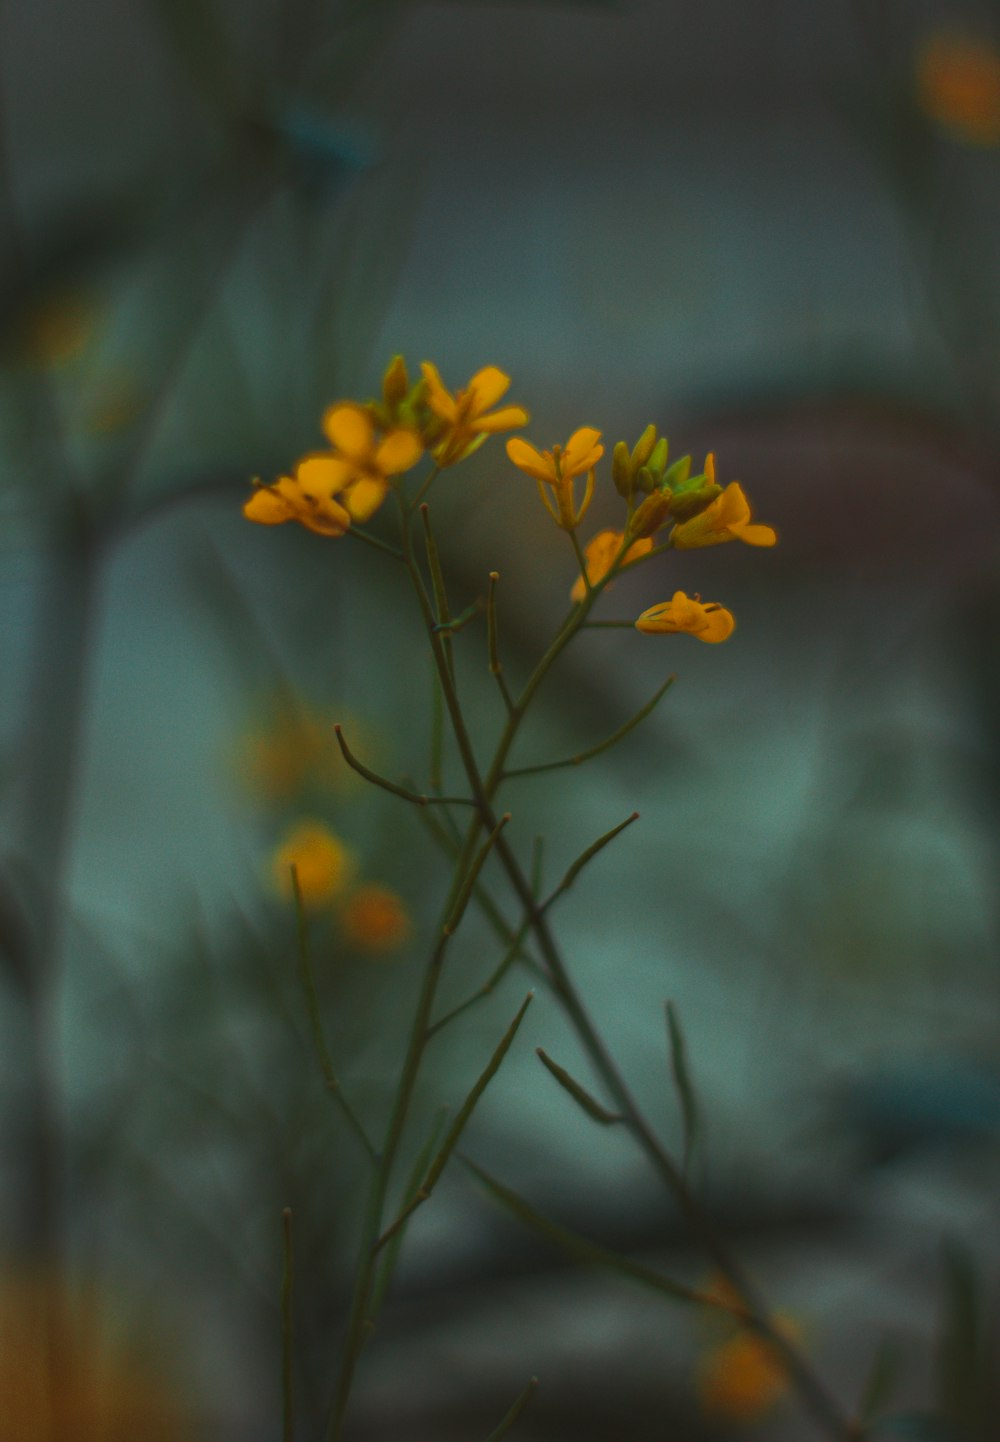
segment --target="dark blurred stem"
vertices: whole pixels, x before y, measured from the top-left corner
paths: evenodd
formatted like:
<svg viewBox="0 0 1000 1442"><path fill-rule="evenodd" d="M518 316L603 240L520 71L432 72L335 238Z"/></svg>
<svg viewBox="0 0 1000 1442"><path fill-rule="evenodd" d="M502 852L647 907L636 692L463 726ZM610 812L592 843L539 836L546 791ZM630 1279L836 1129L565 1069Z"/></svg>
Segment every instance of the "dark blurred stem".
<svg viewBox="0 0 1000 1442"><path fill-rule="evenodd" d="M675 1199L695 1241L738 1291L746 1304L746 1323L777 1352L802 1400L826 1434L843 1442L857 1433L850 1419L789 1341L771 1322L769 1313L726 1244L690 1192L683 1175L648 1123L590 1018L572 982L533 889L504 835L498 835L495 850L534 932L553 989L629 1129ZM506 760L529 704L557 659L587 620L593 603L617 573L619 561L570 613L530 677L509 716L486 777L480 773L441 643L434 626L435 618L419 576L414 574L415 587L453 730L482 826L492 832L498 825L492 802L503 778Z"/></svg>

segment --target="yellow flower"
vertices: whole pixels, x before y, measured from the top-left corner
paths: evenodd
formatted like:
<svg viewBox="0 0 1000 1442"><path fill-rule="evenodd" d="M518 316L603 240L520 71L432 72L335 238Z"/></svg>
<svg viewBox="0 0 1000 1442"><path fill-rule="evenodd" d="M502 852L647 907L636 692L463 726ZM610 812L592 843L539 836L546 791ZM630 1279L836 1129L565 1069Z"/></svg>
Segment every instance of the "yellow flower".
<svg viewBox="0 0 1000 1442"><path fill-rule="evenodd" d="M396 948L408 938L412 928L409 914L401 898L387 887L377 884L367 884L357 889L348 899L341 912L341 921L344 934L349 943L360 950L372 953L382 953Z"/></svg>
<svg viewBox="0 0 1000 1442"><path fill-rule="evenodd" d="M124 1328L120 1297L106 1295L92 1280L80 1297L42 1272L7 1273L0 1278L0 1436L7 1442L145 1442L179 1442L192 1436L191 1421L156 1356L162 1357L166 1338L145 1334L134 1325ZM57 1347L53 1347L53 1322L57 1328Z"/></svg>
<svg viewBox="0 0 1000 1442"><path fill-rule="evenodd" d="M351 515L333 496L338 489L339 470L331 469L334 463L328 457L307 457L297 465L295 477L282 476L273 485L258 484L243 508L243 514L248 520L267 525L275 525L294 520L320 535L343 536L351 526Z"/></svg>
<svg viewBox="0 0 1000 1442"><path fill-rule="evenodd" d="M717 603L701 603L700 597L690 598L682 591L677 591L669 602L660 603L644 611L635 622L636 629L647 634L687 632L706 642L715 643L724 641L732 634L735 624L733 614Z"/></svg>
<svg viewBox="0 0 1000 1442"><path fill-rule="evenodd" d="M523 426L528 423L528 413L520 406L509 406L490 411L510 387L510 378L497 367L487 366L475 373L465 388L451 394L444 386L437 368L431 362L423 362L421 368L426 386L427 403L443 429L434 446L433 455L439 466L444 467L465 458L480 446L490 434Z"/></svg>
<svg viewBox="0 0 1000 1442"><path fill-rule="evenodd" d="M565 447L557 445L550 451L541 452L520 437L507 441L507 454L513 464L536 480L543 503L562 529L574 530L589 506L594 486L594 467L605 451L600 442L601 431L589 427L582 427L572 434ZM583 499L578 508L575 501L574 479L586 473L587 479ZM546 486L554 492L554 501L550 499Z"/></svg>
<svg viewBox="0 0 1000 1442"><path fill-rule="evenodd" d="M422 443L414 431L403 428L392 429L377 441L373 420L363 407L352 403L337 403L326 410L322 419L322 429L335 448L334 455L324 458L332 493L338 493L352 520L362 522L368 519L383 502L389 487L388 478L406 471L416 464L423 452Z"/></svg>
<svg viewBox="0 0 1000 1442"><path fill-rule="evenodd" d="M1000 55L990 44L957 34L940 33L928 38L917 60L917 89L920 106L930 118L954 133L956 137L970 144L992 146L1000 144Z"/></svg>
<svg viewBox="0 0 1000 1442"><path fill-rule="evenodd" d="M587 575L592 587L605 577L620 552L624 539L623 532L608 529L597 533L587 545L584 552ZM653 541L649 538L639 538L630 545L621 564L627 564L645 554L653 548ZM571 590L570 598L573 603L578 603L585 598L586 590L582 575L578 577Z"/></svg>
<svg viewBox="0 0 1000 1442"><path fill-rule="evenodd" d="M765 547L774 546L778 537L770 526L750 523L751 511L745 495L739 483L733 482L703 510L687 521L675 526L671 534L673 546L677 549L689 549L712 545L737 539L754 546ZM709 454L706 460L705 473L710 485L716 485L714 455Z"/></svg>
<svg viewBox="0 0 1000 1442"><path fill-rule="evenodd" d="M329 902L345 887L353 866L353 860L348 850L321 821L303 820L292 829L272 855L271 868L273 879L280 894L292 898L291 866L295 865L301 897L305 906L316 907Z"/></svg>
<svg viewBox="0 0 1000 1442"><path fill-rule="evenodd" d="M769 1411L789 1388L788 1374L777 1348L754 1333L742 1331L705 1353L699 1366L697 1385L701 1406L707 1414L733 1421L751 1421ZM800 1335L800 1327L786 1317L777 1319L776 1326L791 1341Z"/></svg>

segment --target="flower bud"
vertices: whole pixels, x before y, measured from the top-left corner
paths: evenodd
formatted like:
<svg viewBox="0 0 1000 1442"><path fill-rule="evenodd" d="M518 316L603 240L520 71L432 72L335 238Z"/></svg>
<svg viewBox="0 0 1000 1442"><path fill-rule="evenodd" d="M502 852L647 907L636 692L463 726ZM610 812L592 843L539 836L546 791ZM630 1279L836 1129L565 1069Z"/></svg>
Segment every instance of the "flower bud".
<svg viewBox="0 0 1000 1442"><path fill-rule="evenodd" d="M635 484L636 489L647 495L653 492L656 488L655 478L648 466L641 466L637 472Z"/></svg>
<svg viewBox="0 0 1000 1442"><path fill-rule="evenodd" d="M382 391L385 406L390 413L394 413L409 392L409 378L404 358L397 354L390 362L383 376Z"/></svg>
<svg viewBox="0 0 1000 1442"><path fill-rule="evenodd" d="M681 456L669 466L662 478L663 482L675 491L684 486L690 476L691 466L691 455Z"/></svg>
<svg viewBox="0 0 1000 1442"><path fill-rule="evenodd" d="M619 441L614 448L612 458L612 476L616 489L626 500L630 499L634 489L634 483L627 444L623 441Z"/></svg>
<svg viewBox="0 0 1000 1442"><path fill-rule="evenodd" d="M697 477L693 483L682 489L675 492L670 502L670 514L678 521L687 520L705 510L722 492L721 487L708 481L707 477Z"/></svg>
<svg viewBox="0 0 1000 1442"><path fill-rule="evenodd" d="M667 492L654 491L642 502L633 515L627 531L629 539L640 539L650 537L665 523L671 512L671 495Z"/></svg>
<svg viewBox="0 0 1000 1442"><path fill-rule="evenodd" d="M664 436L658 440L646 463L658 485L661 479L662 480L668 457L668 439Z"/></svg>
<svg viewBox="0 0 1000 1442"><path fill-rule="evenodd" d="M656 428L651 424L646 427L631 453L631 467L633 474L646 465L657 441Z"/></svg>

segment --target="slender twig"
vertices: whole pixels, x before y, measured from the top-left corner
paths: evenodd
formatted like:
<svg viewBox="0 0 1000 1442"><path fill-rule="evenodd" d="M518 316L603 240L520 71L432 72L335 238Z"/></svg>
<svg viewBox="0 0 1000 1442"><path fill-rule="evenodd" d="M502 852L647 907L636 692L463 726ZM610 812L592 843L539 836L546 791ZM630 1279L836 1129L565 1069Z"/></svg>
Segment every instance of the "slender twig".
<svg viewBox="0 0 1000 1442"><path fill-rule="evenodd" d="M492 994L515 961L521 956L523 940L530 927L530 918L526 918L519 930L515 933L500 962L488 979L480 988L433 1023L428 1029L428 1037L432 1036L468 1010L474 1004Z"/></svg>
<svg viewBox="0 0 1000 1442"><path fill-rule="evenodd" d="M351 525L345 534L362 542L402 562L403 558L401 551L372 534Z"/></svg>
<svg viewBox="0 0 1000 1442"><path fill-rule="evenodd" d="M623 831L635 822L639 817L639 812L632 812L630 816L604 834L588 847L584 851L572 864L559 884L543 904L535 909L535 915L541 916L551 907L558 898L571 888L583 868Z"/></svg>
<svg viewBox="0 0 1000 1442"><path fill-rule="evenodd" d="M293 862L289 868L295 905L300 973L314 1044L328 1091L373 1162L378 1162L377 1153L362 1124L348 1101L338 1080L326 1042L312 968L309 935L297 866Z"/></svg>
<svg viewBox="0 0 1000 1442"><path fill-rule="evenodd" d="M415 1210L429 1200L479 1100L492 1079L496 1074L512 1044L534 995L530 991L491 1056L489 1061L468 1094L446 1135L444 1141L414 1197L408 1202L392 1224L377 1239L373 1250L378 1251L397 1234Z"/></svg>
<svg viewBox="0 0 1000 1442"><path fill-rule="evenodd" d="M501 1442L512 1429L529 1403L538 1385L538 1378L532 1376L498 1426L489 1435L485 1442Z"/></svg>
<svg viewBox="0 0 1000 1442"><path fill-rule="evenodd" d="M676 680L676 675L671 675L648 702L626 722L602 742L584 751L559 761L524 767L509 769L504 771L504 780L581 765L613 747L633 730L653 711Z"/></svg>
<svg viewBox="0 0 1000 1442"><path fill-rule="evenodd" d="M514 703L502 671L498 648L496 594L496 586L500 579L498 571L489 572L489 587L487 603L488 655L490 672L495 678L509 716L514 708Z"/></svg>
<svg viewBox="0 0 1000 1442"><path fill-rule="evenodd" d="M282 1213L283 1247L283 1263L281 1295L282 1341L282 1383L283 1417L282 1442L294 1442L295 1416L293 1368L293 1259L292 1210L286 1207Z"/></svg>
<svg viewBox="0 0 1000 1442"><path fill-rule="evenodd" d="M452 796L430 796L419 793L392 781L367 767L351 751L343 734L343 730L341 724L335 724L334 729L337 740L346 763L359 774L373 784L421 808L431 805L459 805L476 806L474 798Z"/></svg>
<svg viewBox="0 0 1000 1442"><path fill-rule="evenodd" d="M594 1120L603 1125L615 1124L625 1120L621 1113L612 1112L603 1106L578 1082L565 1069L550 1058L543 1048L536 1048L536 1054L549 1072L581 1108Z"/></svg>

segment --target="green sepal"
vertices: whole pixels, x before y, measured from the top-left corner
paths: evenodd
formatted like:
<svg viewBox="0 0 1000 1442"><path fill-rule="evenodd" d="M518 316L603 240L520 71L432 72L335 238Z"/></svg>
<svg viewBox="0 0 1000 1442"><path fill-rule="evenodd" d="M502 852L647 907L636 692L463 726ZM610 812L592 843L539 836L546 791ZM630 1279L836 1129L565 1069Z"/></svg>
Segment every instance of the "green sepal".
<svg viewBox="0 0 1000 1442"><path fill-rule="evenodd" d="M628 447L624 441L618 441L614 448L612 458L612 479L617 490L627 501L631 498L634 488L633 478Z"/></svg>
<svg viewBox="0 0 1000 1442"><path fill-rule="evenodd" d="M632 472L636 473L647 464L657 442L657 435L655 425L649 424L632 450L630 459Z"/></svg>
<svg viewBox="0 0 1000 1442"><path fill-rule="evenodd" d="M685 455L674 461L666 471L662 479L663 483L675 490L685 485L690 475L692 459L690 455Z"/></svg>
<svg viewBox="0 0 1000 1442"><path fill-rule="evenodd" d="M708 483L706 477L697 477L695 483L686 489L675 492L669 503L670 514L677 520L682 521L689 519L705 510L722 492L722 488L717 484Z"/></svg>

